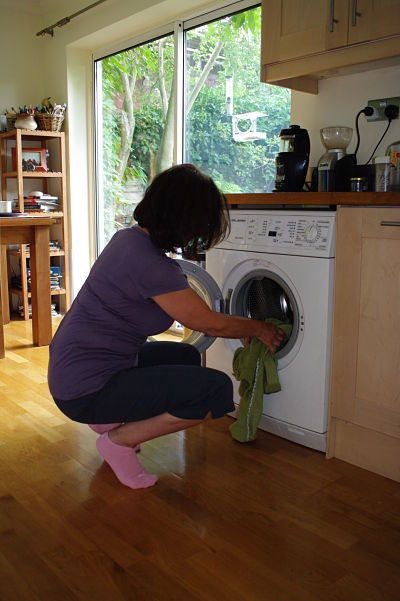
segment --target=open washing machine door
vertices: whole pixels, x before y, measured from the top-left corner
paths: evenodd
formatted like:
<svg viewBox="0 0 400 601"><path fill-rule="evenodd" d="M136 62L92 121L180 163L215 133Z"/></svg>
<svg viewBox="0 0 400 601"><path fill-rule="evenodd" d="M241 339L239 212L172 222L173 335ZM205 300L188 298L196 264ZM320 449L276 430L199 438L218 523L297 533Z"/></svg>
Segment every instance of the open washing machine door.
<svg viewBox="0 0 400 601"><path fill-rule="evenodd" d="M304 336L304 310L298 293L292 281L277 265L266 259L250 259L237 264L228 274L224 282L223 292L225 300L225 313L261 320L269 318L277 319L292 326L291 334L289 338L275 354L278 361L278 369L282 369L292 362L299 350ZM227 339L227 344L232 348L233 352L243 343L239 340Z"/></svg>
<svg viewBox="0 0 400 601"><path fill-rule="evenodd" d="M209 273L198 263L189 261L182 259L176 259L187 277L190 286L207 304L213 310L219 312L223 312L223 295L218 285ZM216 337L208 337L203 333L192 330L175 321L167 331L149 338L152 341L164 341L183 342L194 345L201 354L212 345Z"/></svg>

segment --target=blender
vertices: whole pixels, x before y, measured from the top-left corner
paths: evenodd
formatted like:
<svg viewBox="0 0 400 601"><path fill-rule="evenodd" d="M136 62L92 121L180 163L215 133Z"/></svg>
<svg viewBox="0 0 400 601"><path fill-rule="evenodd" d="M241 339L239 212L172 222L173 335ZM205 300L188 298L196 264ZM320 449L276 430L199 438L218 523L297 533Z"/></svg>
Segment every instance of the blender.
<svg viewBox="0 0 400 601"><path fill-rule="evenodd" d="M340 161L339 165L343 164L342 159L347 155L346 150L352 138L353 128L342 126L331 126L320 129L321 140L327 151L321 157L318 163L318 192L328 192L337 190L338 186L336 181L338 168L336 164Z"/></svg>

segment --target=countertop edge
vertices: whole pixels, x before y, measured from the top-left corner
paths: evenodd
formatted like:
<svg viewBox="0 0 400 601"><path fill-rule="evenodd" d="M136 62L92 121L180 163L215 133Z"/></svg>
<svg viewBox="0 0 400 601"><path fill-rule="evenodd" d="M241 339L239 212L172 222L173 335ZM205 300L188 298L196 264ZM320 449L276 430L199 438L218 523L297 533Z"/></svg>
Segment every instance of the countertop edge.
<svg viewBox="0 0 400 601"><path fill-rule="evenodd" d="M229 206L233 207L239 205L263 205L267 206L271 205L280 206L284 205L319 206L400 206L400 192L328 192L324 193L316 192L283 192L281 193L228 194L225 195Z"/></svg>

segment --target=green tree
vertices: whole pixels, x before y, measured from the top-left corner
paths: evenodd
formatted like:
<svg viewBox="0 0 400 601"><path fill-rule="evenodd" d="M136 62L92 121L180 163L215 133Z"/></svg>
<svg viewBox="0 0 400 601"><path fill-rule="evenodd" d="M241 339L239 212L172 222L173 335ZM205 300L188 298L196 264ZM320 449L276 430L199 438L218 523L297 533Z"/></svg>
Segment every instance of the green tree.
<svg viewBox="0 0 400 601"><path fill-rule="evenodd" d="M225 33L222 53L213 70L212 77L201 90L186 122L186 160L190 160L212 175L218 185L226 192L247 192L257 190L271 191L275 177L275 157L279 147L279 133L281 128L289 124L290 106L290 92L286 89L259 83L260 28L260 9L253 9L234 16L228 26L221 22L193 30L189 34L187 42L194 49L191 53L191 61L193 68L188 74L195 77L202 60L202 54L215 36ZM258 131L265 132L267 139L248 142L234 142L233 137L232 117L226 113L225 82L227 76L233 77L233 115L259 111L267 116L257 120ZM239 122L239 127L246 129L251 122Z"/></svg>
<svg viewBox="0 0 400 601"><path fill-rule="evenodd" d="M261 16L259 7L208 24L187 33L188 56L187 60L186 133L187 160L194 162L201 168L210 173L224 192L247 191L250 182L253 189L267 189L273 181L275 170L274 157L278 149L278 137L281 127L288 124L290 105L290 94L288 90L259 83L259 67ZM133 178L145 184L157 173L172 165L173 157L173 141L174 49L172 36L168 36L107 58L102 61L103 125L103 155L105 224L107 241L118 226L120 214L124 211L123 190L125 183ZM234 80L234 110L235 114L256 111L266 112L267 117L258 120L259 129L267 133L266 142L234 142L232 136L232 118L226 114L225 97L225 75L232 75ZM247 123L238 123L244 129Z"/></svg>

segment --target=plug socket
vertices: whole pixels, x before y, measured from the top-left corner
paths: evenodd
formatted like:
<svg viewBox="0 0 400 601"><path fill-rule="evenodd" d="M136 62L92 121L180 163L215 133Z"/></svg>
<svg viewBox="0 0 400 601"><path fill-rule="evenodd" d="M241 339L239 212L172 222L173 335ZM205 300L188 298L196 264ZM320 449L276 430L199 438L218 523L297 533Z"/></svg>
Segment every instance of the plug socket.
<svg viewBox="0 0 400 601"><path fill-rule="evenodd" d="M397 119L400 107L400 97L394 97L390 98L387 98L371 100L368 101L368 106L373 108L374 112L371 116L366 116L367 122L386 121L390 118L392 119ZM397 112L396 116L388 117L385 111L389 109L389 114L393 115L397 107Z"/></svg>
<svg viewBox="0 0 400 601"><path fill-rule="evenodd" d="M390 104L385 108L384 113L388 120L390 120L397 119L399 114L399 107L395 105L391 104Z"/></svg>

